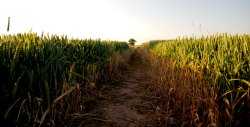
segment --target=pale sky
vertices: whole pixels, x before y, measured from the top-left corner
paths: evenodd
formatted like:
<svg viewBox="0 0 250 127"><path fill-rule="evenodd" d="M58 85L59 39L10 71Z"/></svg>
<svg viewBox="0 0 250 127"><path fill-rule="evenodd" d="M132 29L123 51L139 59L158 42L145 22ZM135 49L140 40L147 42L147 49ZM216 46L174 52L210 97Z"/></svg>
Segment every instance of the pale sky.
<svg viewBox="0 0 250 127"><path fill-rule="evenodd" d="M156 39L172 39L184 36L199 36L203 35L227 32L233 34L237 33L240 34L245 33L250 35L250 0L0 0L0 35L7 33L7 20L9 15L11 19L10 28L10 33L19 33L28 32L32 27L32 31L39 34L43 31L45 33L62 35L62 34L77 38L91 38L95 39L98 38L105 39L126 41L134 37L139 43Z"/></svg>

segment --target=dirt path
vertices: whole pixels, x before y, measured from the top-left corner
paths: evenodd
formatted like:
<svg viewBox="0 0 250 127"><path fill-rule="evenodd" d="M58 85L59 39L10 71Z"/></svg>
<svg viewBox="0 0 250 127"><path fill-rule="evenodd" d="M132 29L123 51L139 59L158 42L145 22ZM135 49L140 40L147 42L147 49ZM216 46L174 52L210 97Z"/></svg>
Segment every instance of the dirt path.
<svg viewBox="0 0 250 127"><path fill-rule="evenodd" d="M144 53L146 53L146 49L140 50L142 51L137 51L132 61L128 70L123 75L120 81L114 84L109 88L108 93L108 99L105 99L99 102L98 103L95 109L93 110L94 114L99 114L96 118L96 122L92 122L90 126L116 127L130 127L145 126L145 122L147 118L148 114L145 110L146 109L150 107L149 105L150 103L142 97L143 92L143 85L145 73L145 69L144 69L142 64Z"/></svg>

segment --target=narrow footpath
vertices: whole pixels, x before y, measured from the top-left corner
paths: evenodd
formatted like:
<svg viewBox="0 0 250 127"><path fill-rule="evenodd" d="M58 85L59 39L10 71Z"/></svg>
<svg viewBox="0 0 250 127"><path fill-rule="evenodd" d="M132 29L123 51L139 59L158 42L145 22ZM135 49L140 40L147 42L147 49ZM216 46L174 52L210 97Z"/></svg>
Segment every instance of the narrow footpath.
<svg viewBox="0 0 250 127"><path fill-rule="evenodd" d="M96 114L96 118L90 120L94 121L87 125L88 127L92 126L105 127L133 127L148 126L147 124L148 114L147 110L150 110L150 102L143 98L143 90L145 87L144 82L145 84L145 77L146 71L145 67L142 63L147 50L145 49L139 49L135 54L131 62L128 70L122 75L121 80L114 84L108 89L106 93L108 94L106 98L98 103L92 112L92 114Z"/></svg>

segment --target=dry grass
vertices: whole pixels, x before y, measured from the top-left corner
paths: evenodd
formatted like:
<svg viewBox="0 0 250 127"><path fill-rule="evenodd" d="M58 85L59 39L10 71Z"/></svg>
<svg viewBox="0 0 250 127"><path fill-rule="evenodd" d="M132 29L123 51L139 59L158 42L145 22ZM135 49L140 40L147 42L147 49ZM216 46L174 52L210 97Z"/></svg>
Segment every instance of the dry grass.
<svg viewBox="0 0 250 127"><path fill-rule="evenodd" d="M155 109L154 115L151 117L151 121L154 121L157 126L212 126L218 126L219 121L218 120L219 113L215 98L213 98L213 95L205 88L206 82L202 72L198 73L192 72L188 67L184 68L179 68L175 62L170 60L160 60L151 55L144 61L149 65L148 76L148 84L147 88L148 94L152 101L152 105Z"/></svg>
<svg viewBox="0 0 250 127"><path fill-rule="evenodd" d="M130 63L134 50L135 49L131 48L125 51L121 54L118 53L113 55L109 61L105 66L104 68L100 69L100 70L102 73L103 74L99 76L99 81L104 81L106 85L107 84L111 84L116 81L120 78L121 71L128 69L129 65L128 64Z"/></svg>
<svg viewBox="0 0 250 127"><path fill-rule="evenodd" d="M125 69L127 69L129 61L130 61L131 55L133 53L133 49L130 49L121 54L115 54L104 67L99 70L99 74L95 79L94 78L92 83L88 83L84 85L86 87L81 87L81 85L75 89L66 97L61 100L57 105L57 125L66 126L83 126L86 124L90 124L87 122L91 122L96 121L102 123L106 121L101 120L97 120L95 115L88 113L93 109L94 109L99 100L103 99L107 99L105 95L107 94L105 93L108 88L107 84L110 84L114 82L120 78L121 72ZM65 88L64 92L65 91L66 91L70 88ZM70 85L66 85L64 86L68 86Z"/></svg>

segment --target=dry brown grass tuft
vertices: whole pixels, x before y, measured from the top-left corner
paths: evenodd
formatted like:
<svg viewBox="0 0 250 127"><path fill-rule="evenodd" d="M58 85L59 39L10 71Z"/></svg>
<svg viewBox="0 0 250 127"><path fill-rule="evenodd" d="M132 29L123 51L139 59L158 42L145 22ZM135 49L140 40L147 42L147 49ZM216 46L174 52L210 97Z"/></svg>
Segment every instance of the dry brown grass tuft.
<svg viewBox="0 0 250 127"><path fill-rule="evenodd" d="M99 81L104 81L107 85L107 83L110 84L118 80L115 80L120 78L120 76L121 72L127 69L128 69L129 65L128 65L131 60L131 58L134 53L134 48L133 50L132 48L125 51L121 54L118 53L114 54L107 64L106 63L105 67L100 69L101 73L100 78L99 76Z"/></svg>
<svg viewBox="0 0 250 127"><path fill-rule="evenodd" d="M151 98L154 103L152 104L155 108L155 112L151 119L159 126L218 126L218 116L219 114L218 107L215 100L211 94L206 88L206 80L202 72L198 73L194 73L187 67L180 68L174 61L170 60L160 60L151 55L145 60L150 69L148 71L148 94Z"/></svg>

